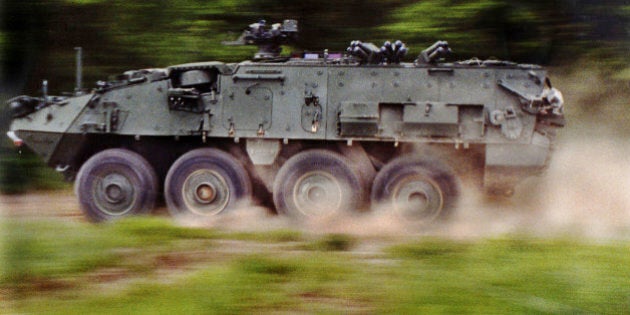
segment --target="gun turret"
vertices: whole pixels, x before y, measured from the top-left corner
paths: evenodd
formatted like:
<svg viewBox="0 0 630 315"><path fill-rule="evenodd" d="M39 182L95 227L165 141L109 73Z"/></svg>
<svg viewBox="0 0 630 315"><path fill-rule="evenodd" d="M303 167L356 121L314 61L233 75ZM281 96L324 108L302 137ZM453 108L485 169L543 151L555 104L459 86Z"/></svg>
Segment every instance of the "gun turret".
<svg viewBox="0 0 630 315"><path fill-rule="evenodd" d="M279 57L281 52L281 45L297 40L298 28L298 22L295 20L285 20L281 23L272 24L270 29L268 28L265 20L260 20L259 22L251 24L244 30L242 34L237 40L229 42L223 42L224 45L255 45L259 47L259 51L255 54L254 59L267 59Z"/></svg>

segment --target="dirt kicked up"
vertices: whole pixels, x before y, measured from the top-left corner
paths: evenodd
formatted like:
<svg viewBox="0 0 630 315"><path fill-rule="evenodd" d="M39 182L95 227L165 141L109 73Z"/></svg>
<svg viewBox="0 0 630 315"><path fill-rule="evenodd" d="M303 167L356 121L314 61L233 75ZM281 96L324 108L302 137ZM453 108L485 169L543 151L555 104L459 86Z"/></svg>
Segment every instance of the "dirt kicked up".
<svg viewBox="0 0 630 315"><path fill-rule="evenodd" d="M205 226L230 230L255 231L285 228L297 228L314 233L344 233L356 235L396 235L401 236L426 235L459 239L489 237L505 234L525 234L539 236L569 236L611 239L630 239L630 164L627 159L630 154L630 146L619 139L602 138L583 140L560 141L549 168L543 175L529 179L518 186L515 195L508 199L494 199L486 197L466 187L457 209L447 221L427 226L413 226L404 223L384 208L367 214L312 221L299 226L283 217L270 215L264 208L247 206L202 222L179 222L185 225ZM25 218L61 218L65 220L84 220L74 194L70 191L52 191L0 197L0 208L5 216ZM164 209L157 209L157 214L165 213Z"/></svg>

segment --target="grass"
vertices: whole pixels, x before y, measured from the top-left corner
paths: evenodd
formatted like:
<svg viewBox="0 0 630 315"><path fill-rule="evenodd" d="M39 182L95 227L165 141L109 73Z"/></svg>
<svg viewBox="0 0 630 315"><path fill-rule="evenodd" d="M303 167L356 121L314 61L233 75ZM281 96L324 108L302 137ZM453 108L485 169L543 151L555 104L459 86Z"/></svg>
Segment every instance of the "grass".
<svg viewBox="0 0 630 315"><path fill-rule="evenodd" d="M30 221L12 220L5 222L2 227L6 241L0 254L0 261L4 262L0 271L0 283L18 288L28 289L31 282L49 281L69 276L93 271L100 268L117 267L125 264L129 266L130 260L125 260L127 256L164 252L175 249L173 242L179 240L193 239L200 240L212 239L216 234L210 230L186 228L174 226L165 219L147 218L134 218L103 225L94 225L53 221ZM131 266L137 265L132 262Z"/></svg>
<svg viewBox="0 0 630 315"><path fill-rule="evenodd" d="M7 221L2 227L5 239L2 255L3 266L0 285L0 298L11 302L8 312L61 314L72 313L108 314L115 313L154 314L181 313L198 314L296 313L630 313L630 244L626 242L600 244L568 239L540 239L517 236L461 242L435 238L422 238L406 243L393 243L367 260L351 252L362 240L350 236L337 234L314 236L291 230L270 231L257 233L237 233L179 227L166 220L151 218L138 218L100 225L51 221ZM235 239L261 247L254 253L234 251L216 242L223 239ZM292 242L301 246L265 247L262 242Z"/></svg>
<svg viewBox="0 0 630 315"><path fill-rule="evenodd" d="M587 244L569 240L505 239L488 240L466 244L454 244L438 240L394 246L390 251L391 255L404 259L403 266L397 272L403 271L403 275L412 271L415 279L406 283L408 290L396 293L395 296L406 296L407 300L434 301L404 309L425 312L445 311L450 312L498 313L531 312L554 313L626 313L630 311L630 248L628 244L608 245ZM442 251L435 248L447 248Z"/></svg>
<svg viewBox="0 0 630 315"><path fill-rule="evenodd" d="M306 239L302 232L294 230L286 229L277 229L279 230L274 230L258 232L239 232L223 233L220 237L229 239L246 241L267 242L275 243L290 242L298 242L303 241Z"/></svg>
<svg viewBox="0 0 630 315"><path fill-rule="evenodd" d="M307 250L324 251L349 251L356 245L357 241L354 237L344 234L328 234L302 246L302 248Z"/></svg>

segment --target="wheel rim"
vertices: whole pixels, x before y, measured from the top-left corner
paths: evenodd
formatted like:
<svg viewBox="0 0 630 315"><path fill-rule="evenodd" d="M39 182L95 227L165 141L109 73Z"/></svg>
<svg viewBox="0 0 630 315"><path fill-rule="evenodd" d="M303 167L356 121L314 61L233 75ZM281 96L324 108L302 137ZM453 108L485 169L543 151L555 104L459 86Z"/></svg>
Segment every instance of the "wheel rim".
<svg viewBox="0 0 630 315"><path fill-rule="evenodd" d="M393 206L396 212L407 220L418 221L423 221L435 219L440 213L444 206L444 202L443 193L439 185L434 181L419 174L415 174L407 177L400 181L393 189Z"/></svg>
<svg viewBox="0 0 630 315"><path fill-rule="evenodd" d="M212 170L203 169L194 171L186 178L182 187L182 192L183 200L187 208L192 212L198 215L209 216L217 214L224 210L228 206L231 194L228 184L224 177L217 172Z"/></svg>
<svg viewBox="0 0 630 315"><path fill-rule="evenodd" d="M112 216L121 216L131 211L137 198L137 193L132 183L132 179L125 174L116 172L112 172L101 176L96 176L92 194L95 203L100 210L105 213Z"/></svg>
<svg viewBox="0 0 630 315"><path fill-rule="evenodd" d="M313 171L303 175L297 180L293 190L293 200L296 207L302 214L312 217L325 216L337 212L341 208L343 201L343 191L341 183L327 172L317 171Z"/></svg>

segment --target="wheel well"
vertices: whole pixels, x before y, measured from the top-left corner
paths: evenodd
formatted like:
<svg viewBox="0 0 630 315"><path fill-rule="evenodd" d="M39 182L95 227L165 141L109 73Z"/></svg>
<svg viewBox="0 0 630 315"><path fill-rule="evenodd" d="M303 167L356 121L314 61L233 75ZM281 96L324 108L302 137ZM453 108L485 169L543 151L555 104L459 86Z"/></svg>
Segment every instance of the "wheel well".
<svg viewBox="0 0 630 315"><path fill-rule="evenodd" d="M160 198L164 189L165 179L170 167L179 157L192 150L204 147L214 147L230 154L241 161L251 175L255 195L264 203L268 203L268 193L260 180L256 175L242 143L237 144L231 139L212 139L210 143L204 144L199 137L192 136L175 138L176 137L142 137L137 140L132 136L108 135L87 135L88 139L86 143L75 157L66 175L67 180L73 180L81 167L90 157L105 150L115 148L123 148L139 154L148 161L157 174L159 186Z"/></svg>
<svg viewBox="0 0 630 315"><path fill-rule="evenodd" d="M419 144L401 143L398 147L389 142L356 141L349 148L346 141L331 141L323 142L318 140L306 141L292 141L283 145L274 164L270 166L254 166L245 150L245 140L235 144L232 138L220 139L212 139L210 143L203 144L199 136L180 137L177 139L171 136L157 137L142 137L138 140L132 136L110 135L100 135L90 134L78 153L74 156L66 175L67 179L72 180L82 165L93 155L104 150L112 148L124 148L137 153L144 157L155 170L161 187L170 167L178 157L191 150L202 147L214 147L229 153L241 161L250 174L254 188L254 195L264 203L270 202L267 198L271 189L270 183L274 180L278 169L291 157L303 151L311 149L321 149L330 150L344 155L352 160L357 160L345 149L355 147L362 147L371 164L376 172L393 159L404 154L431 156L452 167L457 175L466 182L472 182L475 186L482 187L485 161L485 145L472 145L465 149L457 149L451 144Z"/></svg>

